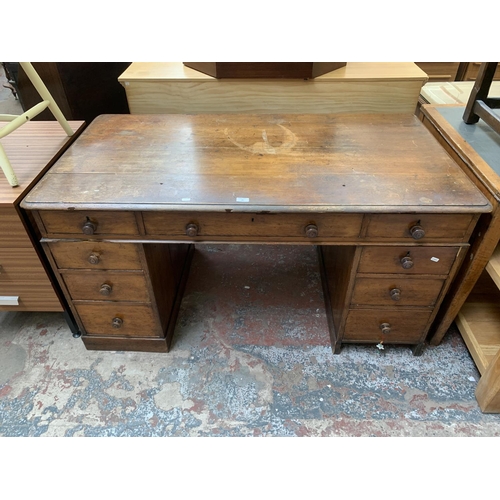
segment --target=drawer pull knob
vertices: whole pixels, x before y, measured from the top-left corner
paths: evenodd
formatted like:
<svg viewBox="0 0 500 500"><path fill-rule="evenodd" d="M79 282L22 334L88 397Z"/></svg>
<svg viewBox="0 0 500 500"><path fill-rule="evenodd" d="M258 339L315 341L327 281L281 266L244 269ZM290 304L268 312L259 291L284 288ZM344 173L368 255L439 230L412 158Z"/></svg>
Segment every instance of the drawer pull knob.
<svg viewBox="0 0 500 500"><path fill-rule="evenodd" d="M89 263L95 265L99 263L100 259L99 255L96 253L91 253L88 259Z"/></svg>
<svg viewBox="0 0 500 500"><path fill-rule="evenodd" d="M87 235L93 235L96 230L97 226L96 224L92 222L87 218L87 221L83 224L82 228L82 232Z"/></svg>
<svg viewBox="0 0 500 500"><path fill-rule="evenodd" d="M318 235L318 227L314 224L310 224L305 227L305 233L308 238L316 238Z"/></svg>
<svg viewBox="0 0 500 500"><path fill-rule="evenodd" d="M101 295L109 296L111 294L112 290L112 286L107 283L103 283L100 288L100 290L99 290Z"/></svg>
<svg viewBox="0 0 500 500"><path fill-rule="evenodd" d="M410 269L413 267L414 263L412 257L408 256L403 257L400 262L401 262L402 267L405 269Z"/></svg>
<svg viewBox="0 0 500 500"><path fill-rule="evenodd" d="M198 227L196 224L192 223L186 225L186 235L190 237L196 237L198 233Z"/></svg>
<svg viewBox="0 0 500 500"><path fill-rule="evenodd" d="M399 301L401 297L401 290L396 288L390 290L390 295L391 299L395 301Z"/></svg>
<svg viewBox="0 0 500 500"><path fill-rule="evenodd" d="M381 323L379 327L384 335L389 334L391 330L391 325L388 323Z"/></svg>
<svg viewBox="0 0 500 500"><path fill-rule="evenodd" d="M121 318L117 317L114 317L112 321L112 327L117 329L122 327L123 321Z"/></svg>
<svg viewBox="0 0 500 500"><path fill-rule="evenodd" d="M415 225L410 228L410 233L413 239L419 240L425 236L425 232L423 228L419 225Z"/></svg>

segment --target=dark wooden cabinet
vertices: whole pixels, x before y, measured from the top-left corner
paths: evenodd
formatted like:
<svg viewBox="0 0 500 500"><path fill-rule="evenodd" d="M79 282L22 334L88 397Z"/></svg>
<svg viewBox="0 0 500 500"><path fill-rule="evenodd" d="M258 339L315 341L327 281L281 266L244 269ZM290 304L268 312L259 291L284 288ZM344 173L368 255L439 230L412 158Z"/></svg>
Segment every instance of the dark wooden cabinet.
<svg viewBox="0 0 500 500"><path fill-rule="evenodd" d="M34 62L33 65L66 118L70 120L84 120L88 124L97 116L101 114L128 114L129 110L124 88L118 81L118 77L132 63L126 62ZM20 66L19 65L16 84L19 94L19 98L24 111L41 101L40 96ZM34 120L54 120L53 115L49 110L45 110Z"/></svg>

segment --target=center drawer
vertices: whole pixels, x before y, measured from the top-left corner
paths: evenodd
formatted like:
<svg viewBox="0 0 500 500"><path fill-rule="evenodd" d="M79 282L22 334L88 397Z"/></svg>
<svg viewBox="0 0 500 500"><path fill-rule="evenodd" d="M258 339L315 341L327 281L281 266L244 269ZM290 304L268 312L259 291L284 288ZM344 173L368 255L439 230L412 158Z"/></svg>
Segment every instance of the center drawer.
<svg viewBox="0 0 500 500"><path fill-rule="evenodd" d="M362 214L266 214L244 213L210 213L188 212L174 213L144 212L143 217L146 235L165 235L172 239L185 240L201 240L213 237L231 238L280 238L294 240L314 241L324 239L347 239L357 238L360 232L363 217Z"/></svg>

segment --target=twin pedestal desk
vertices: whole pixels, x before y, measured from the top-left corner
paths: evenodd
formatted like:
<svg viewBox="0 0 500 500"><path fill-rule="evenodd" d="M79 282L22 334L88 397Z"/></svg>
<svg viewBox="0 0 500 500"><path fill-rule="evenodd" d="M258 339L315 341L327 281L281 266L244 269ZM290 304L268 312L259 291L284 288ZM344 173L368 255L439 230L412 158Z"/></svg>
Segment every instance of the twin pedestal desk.
<svg viewBox="0 0 500 500"><path fill-rule="evenodd" d="M466 254L479 216L491 210L491 205L415 116L407 114L375 115L260 115L216 114L212 115L101 115L88 127L21 203L24 209L31 211L42 235L42 245L77 322L87 349L127 350L168 352L195 244L205 243L258 244L301 244L317 246L332 347L337 354L343 343L408 344L419 355L444 297Z"/></svg>

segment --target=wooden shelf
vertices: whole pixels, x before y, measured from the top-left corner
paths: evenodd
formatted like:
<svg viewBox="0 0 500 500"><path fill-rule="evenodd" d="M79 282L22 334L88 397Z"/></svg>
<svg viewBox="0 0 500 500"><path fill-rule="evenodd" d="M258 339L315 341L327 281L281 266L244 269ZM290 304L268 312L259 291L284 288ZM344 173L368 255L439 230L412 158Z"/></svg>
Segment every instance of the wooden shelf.
<svg viewBox="0 0 500 500"><path fill-rule="evenodd" d="M500 291L489 272L484 271L457 317L456 323L480 373L484 374L492 360L500 350ZM497 248L496 254L500 258L500 252Z"/></svg>
<svg viewBox="0 0 500 500"><path fill-rule="evenodd" d="M490 259L486 267L486 270L491 278L500 290L500 246L499 244Z"/></svg>

